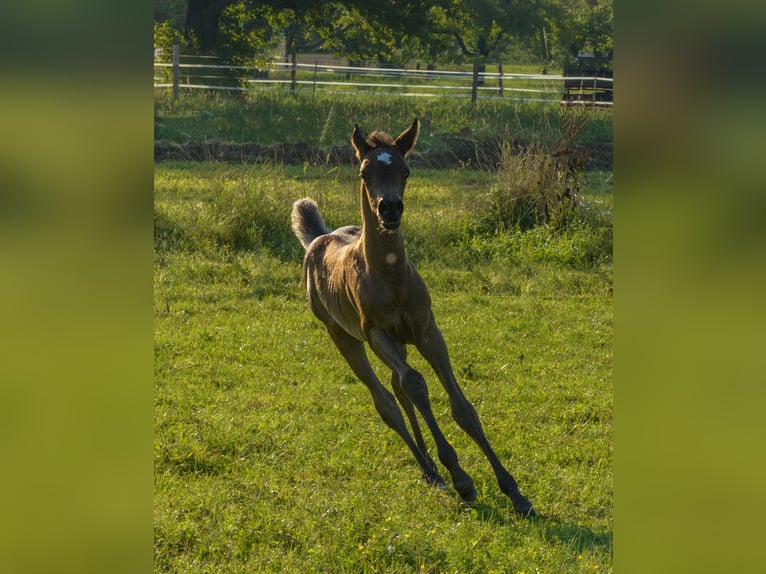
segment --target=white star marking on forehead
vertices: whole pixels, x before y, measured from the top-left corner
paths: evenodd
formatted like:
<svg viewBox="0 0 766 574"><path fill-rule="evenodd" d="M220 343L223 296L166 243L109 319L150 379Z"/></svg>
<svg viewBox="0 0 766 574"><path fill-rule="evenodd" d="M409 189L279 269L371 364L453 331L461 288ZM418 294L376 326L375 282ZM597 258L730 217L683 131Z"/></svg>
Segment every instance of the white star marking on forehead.
<svg viewBox="0 0 766 574"><path fill-rule="evenodd" d="M392 156L390 153L386 152L380 152L377 156L377 160L386 164L390 166L392 163Z"/></svg>

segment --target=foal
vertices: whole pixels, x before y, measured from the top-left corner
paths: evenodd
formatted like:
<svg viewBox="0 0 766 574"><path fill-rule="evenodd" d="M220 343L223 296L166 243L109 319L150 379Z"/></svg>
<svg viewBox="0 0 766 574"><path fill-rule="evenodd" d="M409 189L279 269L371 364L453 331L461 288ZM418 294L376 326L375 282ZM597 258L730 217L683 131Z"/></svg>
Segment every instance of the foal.
<svg viewBox="0 0 766 574"><path fill-rule="evenodd" d="M487 440L476 412L461 390L454 376L445 343L432 314L430 297L423 280L405 254L400 225L404 208L403 195L409 170L403 158L415 147L420 123L416 120L395 140L382 132L373 132L369 138L355 125L351 141L360 164L362 227L344 226L332 232L326 227L315 202L307 198L295 202L292 212L292 229L306 250L303 268L310 309L324 323L331 338L356 375L370 390L376 408L385 423L401 436L419 463L427 482L444 488L444 482L427 451L413 405L420 413L435 439L439 459L450 473L455 488L465 502L475 501L477 494L473 481L459 465L457 455L440 430L431 408L425 379L407 363L406 344L413 344L433 368L449 396L452 416L461 428L471 436L488 458L501 489L511 500L517 513L529 517L537 515L533 506L520 492L514 479L501 463ZM391 385L410 422L414 439L410 434L393 394L382 385L368 362L364 346L365 342L392 372Z"/></svg>

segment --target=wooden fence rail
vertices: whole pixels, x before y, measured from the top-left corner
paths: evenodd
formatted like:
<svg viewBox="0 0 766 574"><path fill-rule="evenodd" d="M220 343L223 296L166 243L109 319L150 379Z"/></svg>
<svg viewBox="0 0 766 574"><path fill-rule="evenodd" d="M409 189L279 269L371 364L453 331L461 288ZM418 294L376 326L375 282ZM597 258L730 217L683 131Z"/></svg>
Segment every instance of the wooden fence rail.
<svg viewBox="0 0 766 574"><path fill-rule="evenodd" d="M298 64L275 62L266 69L253 66L224 65L209 57L181 56L176 46L171 62L154 61L154 89L173 88L173 97L177 98L180 90L266 91L311 90L312 96L317 93L414 97L452 97L469 98L471 94L472 73L468 71L389 68L320 64ZM572 86L594 84L593 75L579 76L486 72L479 75L478 97L485 99L501 99L517 101L592 105L588 97L572 98L571 93ZM598 77L599 91L609 93L609 99L599 97L598 105L603 107L612 106L613 78Z"/></svg>

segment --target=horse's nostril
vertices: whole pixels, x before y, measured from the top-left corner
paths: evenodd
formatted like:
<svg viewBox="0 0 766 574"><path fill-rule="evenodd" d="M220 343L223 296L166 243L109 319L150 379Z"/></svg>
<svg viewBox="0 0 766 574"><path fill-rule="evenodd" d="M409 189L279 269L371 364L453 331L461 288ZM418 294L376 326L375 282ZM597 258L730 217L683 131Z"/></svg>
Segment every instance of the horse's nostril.
<svg viewBox="0 0 766 574"><path fill-rule="evenodd" d="M378 210L379 214L383 217L390 216L394 217L399 216L403 213L404 206L402 200L393 201L389 201L381 200L378 206Z"/></svg>

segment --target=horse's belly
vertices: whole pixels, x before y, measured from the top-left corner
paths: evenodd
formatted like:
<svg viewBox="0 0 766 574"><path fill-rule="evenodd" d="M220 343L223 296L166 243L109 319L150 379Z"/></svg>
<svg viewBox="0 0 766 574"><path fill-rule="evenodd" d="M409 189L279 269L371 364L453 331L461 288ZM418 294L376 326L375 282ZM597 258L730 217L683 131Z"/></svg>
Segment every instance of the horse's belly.
<svg viewBox="0 0 766 574"><path fill-rule="evenodd" d="M353 304L343 292L335 289L329 288L321 284L313 283L309 285L309 299L312 310L319 319L328 325L333 323L338 325L350 335L361 341L365 340L359 313Z"/></svg>
<svg viewBox="0 0 766 574"><path fill-rule="evenodd" d="M405 313L398 313L397 315L384 330L388 333L390 337L402 345L416 343L418 329L416 323L410 315Z"/></svg>
<svg viewBox="0 0 766 574"><path fill-rule="evenodd" d="M328 303L328 309L333 320L337 323L349 334L360 341L364 341L365 337L362 329L361 320L357 311L353 305L344 297L340 297L336 298L330 297Z"/></svg>

